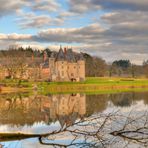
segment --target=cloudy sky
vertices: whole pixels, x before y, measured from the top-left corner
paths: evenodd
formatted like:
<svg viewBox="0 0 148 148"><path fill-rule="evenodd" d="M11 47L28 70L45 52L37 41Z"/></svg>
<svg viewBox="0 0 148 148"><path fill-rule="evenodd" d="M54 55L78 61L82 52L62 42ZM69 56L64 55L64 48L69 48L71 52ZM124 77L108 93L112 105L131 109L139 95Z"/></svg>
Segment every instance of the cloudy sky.
<svg viewBox="0 0 148 148"><path fill-rule="evenodd" d="M30 45L32 47L41 49L44 47L48 47L52 49L57 49L60 45L72 47L77 50L90 53L90 54L99 56L110 62L114 60L121 59L130 59L134 63L138 64L142 64L143 60L148 59L148 0L0 0L0 49L5 49L13 45L21 45L25 47Z"/></svg>

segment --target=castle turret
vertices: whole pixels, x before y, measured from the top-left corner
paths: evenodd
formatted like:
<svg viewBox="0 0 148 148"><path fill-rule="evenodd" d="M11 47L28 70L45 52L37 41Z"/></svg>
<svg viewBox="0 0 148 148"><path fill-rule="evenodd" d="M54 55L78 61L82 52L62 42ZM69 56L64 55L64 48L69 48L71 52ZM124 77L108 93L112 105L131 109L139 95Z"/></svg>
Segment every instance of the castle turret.
<svg viewBox="0 0 148 148"><path fill-rule="evenodd" d="M78 67L79 65L78 69L79 77L80 81L84 81L85 79L85 60L81 52L80 57L78 61Z"/></svg>
<svg viewBox="0 0 148 148"><path fill-rule="evenodd" d="M53 80L54 79L55 71L55 62L54 53L52 53L49 59L49 63L50 75L50 80Z"/></svg>
<svg viewBox="0 0 148 148"><path fill-rule="evenodd" d="M58 78L58 81L67 81L68 80L67 71L67 62L65 54L62 48L60 46L60 49L55 60L56 62L56 66Z"/></svg>
<svg viewBox="0 0 148 148"><path fill-rule="evenodd" d="M44 51L43 56L43 61L46 62L48 56L46 51Z"/></svg>

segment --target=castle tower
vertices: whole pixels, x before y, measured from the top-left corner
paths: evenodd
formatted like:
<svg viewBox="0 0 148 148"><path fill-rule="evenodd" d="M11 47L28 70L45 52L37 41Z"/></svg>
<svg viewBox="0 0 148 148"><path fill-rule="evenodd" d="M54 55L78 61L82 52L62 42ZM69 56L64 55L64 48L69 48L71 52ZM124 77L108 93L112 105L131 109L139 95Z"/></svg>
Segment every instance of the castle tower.
<svg viewBox="0 0 148 148"><path fill-rule="evenodd" d="M57 73L59 81L67 81L68 78L67 73L67 62L65 54L62 48L60 46L60 49L58 53L55 62L56 60L56 65Z"/></svg>
<svg viewBox="0 0 148 148"><path fill-rule="evenodd" d="M46 51L44 51L43 56L43 61L46 62L48 56Z"/></svg>
<svg viewBox="0 0 148 148"><path fill-rule="evenodd" d="M49 59L49 63L50 75L50 79L51 81L55 79L54 76L55 78L55 62L54 53L52 53Z"/></svg>
<svg viewBox="0 0 148 148"><path fill-rule="evenodd" d="M80 81L84 81L85 79L85 61L83 56L81 52L80 57L78 61L78 67L79 79Z"/></svg>

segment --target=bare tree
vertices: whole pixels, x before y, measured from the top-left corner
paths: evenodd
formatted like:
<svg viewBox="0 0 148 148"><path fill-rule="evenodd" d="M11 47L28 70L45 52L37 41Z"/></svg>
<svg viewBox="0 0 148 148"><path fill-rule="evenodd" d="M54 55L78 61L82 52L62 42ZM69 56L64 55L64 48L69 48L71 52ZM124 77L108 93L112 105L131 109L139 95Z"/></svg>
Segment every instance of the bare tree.
<svg viewBox="0 0 148 148"><path fill-rule="evenodd" d="M130 143L130 142L135 143L135 142L141 146L146 147L148 146L148 113L146 112L135 117L133 113L132 112L127 116L124 115L117 111L107 114L97 114L92 116L88 118L78 119L73 125L69 125L69 126L65 124L64 126L50 132L51 133L39 134L25 134L21 133L11 134L5 134L7 133L0 134L0 141L11 140L19 140L28 138L37 137L39 140L40 144L45 145L49 145L55 147L74 147L72 146L79 147L105 147L114 146L115 148L116 144L119 144L121 148L122 147L126 147L126 145ZM59 139L65 137L69 140L66 142L63 140ZM128 141L126 142L121 145L120 141Z"/></svg>
<svg viewBox="0 0 148 148"><path fill-rule="evenodd" d="M19 77L20 79L25 75L27 68L27 60L25 52L23 51L17 50L19 51L13 50L12 49L8 51L1 51L1 56L3 60L2 59L1 63L5 68L7 72L7 76L13 79Z"/></svg>

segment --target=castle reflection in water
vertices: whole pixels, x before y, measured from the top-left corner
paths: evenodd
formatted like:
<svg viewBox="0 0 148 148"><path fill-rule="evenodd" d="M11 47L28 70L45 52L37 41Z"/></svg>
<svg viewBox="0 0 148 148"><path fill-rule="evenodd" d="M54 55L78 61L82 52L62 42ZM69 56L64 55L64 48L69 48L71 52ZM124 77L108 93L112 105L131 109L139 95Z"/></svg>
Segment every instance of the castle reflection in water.
<svg viewBox="0 0 148 148"><path fill-rule="evenodd" d="M83 118L87 116L89 116L95 113L101 112L105 110L109 107L109 103L113 106L120 107L129 107L134 104L140 101L142 101L147 107L148 103L148 92L134 93L136 92L131 92L129 93L107 94L92 95L80 94L62 94L46 95L41 95L33 94L35 95L23 94L0 94L0 125L4 125L8 124L12 126L22 126L26 125L31 126L35 123L43 122L46 124L50 124L59 121L61 125L62 126L66 124L66 125L70 125L74 123L78 118Z"/></svg>
<svg viewBox="0 0 148 148"><path fill-rule="evenodd" d="M26 95L22 96L17 94L18 95L9 96L5 95L4 99L1 95L0 102L0 123L3 124L22 125L27 124L32 124L35 122L45 121L47 124L59 120L59 121L62 127L65 123L68 125L74 123L77 118L83 118L83 117L86 112L86 95L84 94L61 94L44 96L40 95L24 96Z"/></svg>

